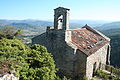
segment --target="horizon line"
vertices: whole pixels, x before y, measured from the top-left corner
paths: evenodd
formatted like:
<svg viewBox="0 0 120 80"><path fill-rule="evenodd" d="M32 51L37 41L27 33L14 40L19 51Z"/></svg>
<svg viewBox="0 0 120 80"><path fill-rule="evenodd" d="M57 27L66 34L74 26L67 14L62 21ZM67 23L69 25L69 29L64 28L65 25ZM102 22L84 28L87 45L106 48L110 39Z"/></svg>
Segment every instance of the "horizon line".
<svg viewBox="0 0 120 80"><path fill-rule="evenodd" d="M31 19L33 18L29 19L31 18L19 19L11 19L1 18L0 20L35 20L48 21L54 21L54 19ZM93 21L120 21L120 20L108 20L96 19L70 19L70 21L73 20L80 20Z"/></svg>

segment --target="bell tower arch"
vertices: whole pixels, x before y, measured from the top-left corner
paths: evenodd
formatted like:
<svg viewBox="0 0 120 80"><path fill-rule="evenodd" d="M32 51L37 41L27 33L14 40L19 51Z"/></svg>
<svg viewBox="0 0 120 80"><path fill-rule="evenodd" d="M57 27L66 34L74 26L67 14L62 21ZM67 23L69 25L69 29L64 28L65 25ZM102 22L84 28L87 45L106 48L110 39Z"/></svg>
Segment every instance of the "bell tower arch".
<svg viewBox="0 0 120 80"><path fill-rule="evenodd" d="M69 29L69 13L70 9L65 8L61 7L57 7L59 8L54 9L54 29L58 29L67 30Z"/></svg>

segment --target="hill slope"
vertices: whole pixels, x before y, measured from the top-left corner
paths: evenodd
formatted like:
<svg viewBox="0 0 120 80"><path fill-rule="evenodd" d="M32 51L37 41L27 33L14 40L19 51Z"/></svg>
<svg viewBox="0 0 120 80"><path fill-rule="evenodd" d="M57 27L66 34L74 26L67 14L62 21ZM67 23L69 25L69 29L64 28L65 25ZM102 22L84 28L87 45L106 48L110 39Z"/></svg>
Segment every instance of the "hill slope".
<svg viewBox="0 0 120 80"><path fill-rule="evenodd" d="M102 30L115 29L120 28L120 21L116 22L108 23L98 27L96 27L96 29L101 30Z"/></svg>
<svg viewBox="0 0 120 80"><path fill-rule="evenodd" d="M120 60L119 62L120 58L120 34L116 34L118 35L112 35L108 36L111 38L111 54L110 58L111 64L112 65L119 67L120 67Z"/></svg>

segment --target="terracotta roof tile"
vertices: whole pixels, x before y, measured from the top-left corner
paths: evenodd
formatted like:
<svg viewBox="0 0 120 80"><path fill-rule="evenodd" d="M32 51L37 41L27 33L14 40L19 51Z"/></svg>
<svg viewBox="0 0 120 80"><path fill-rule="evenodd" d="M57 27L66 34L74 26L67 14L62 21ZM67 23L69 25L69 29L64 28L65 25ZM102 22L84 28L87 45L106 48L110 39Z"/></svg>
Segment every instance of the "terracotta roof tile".
<svg viewBox="0 0 120 80"><path fill-rule="evenodd" d="M90 30L88 30L88 29L84 27L82 28L78 30L79 29L75 30L72 30L72 36L71 37L73 45L74 44L83 52L87 55L89 56L90 55L95 52L102 47L107 43L109 42L103 37L95 33Z"/></svg>

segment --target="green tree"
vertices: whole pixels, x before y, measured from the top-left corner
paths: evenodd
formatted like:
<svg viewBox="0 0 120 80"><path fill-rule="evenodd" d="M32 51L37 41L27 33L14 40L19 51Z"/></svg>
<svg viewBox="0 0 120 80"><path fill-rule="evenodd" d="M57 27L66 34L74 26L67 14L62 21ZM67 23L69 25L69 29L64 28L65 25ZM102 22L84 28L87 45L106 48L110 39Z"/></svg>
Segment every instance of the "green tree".
<svg viewBox="0 0 120 80"><path fill-rule="evenodd" d="M10 69L12 69L10 70L15 69L16 72L15 73L16 76L19 77L20 80L59 80L56 76L56 70L55 66L54 61L51 54L46 51L48 50L44 47L40 45L35 45L37 44L30 46L30 47L23 44L20 40L16 39L8 39L2 38L4 39L0 39L0 61L1 63L6 65L6 68ZM5 68L5 67L1 65L1 68Z"/></svg>
<svg viewBox="0 0 120 80"><path fill-rule="evenodd" d="M18 35L21 35L22 34L22 30L16 29L15 27L11 26L7 26L5 27L0 29L0 40L2 38L6 38L10 39Z"/></svg>

